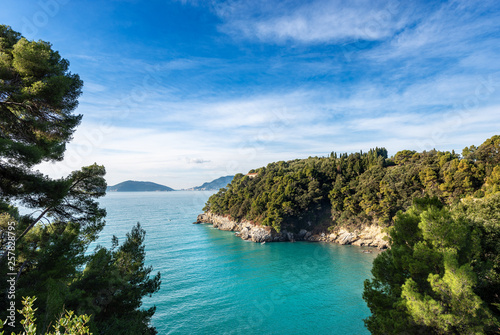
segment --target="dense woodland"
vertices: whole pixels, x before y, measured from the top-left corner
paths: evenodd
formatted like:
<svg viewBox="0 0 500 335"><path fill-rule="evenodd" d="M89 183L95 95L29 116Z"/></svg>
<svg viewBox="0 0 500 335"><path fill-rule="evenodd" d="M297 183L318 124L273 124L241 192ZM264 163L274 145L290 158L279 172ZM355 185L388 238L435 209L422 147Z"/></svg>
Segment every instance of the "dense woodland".
<svg viewBox="0 0 500 335"><path fill-rule="evenodd" d="M155 308L141 309L142 298L159 291L160 273L150 277L153 268L145 266L144 231L138 224L121 243L114 237L111 249L99 247L92 252L87 252L90 243L96 240L105 223L105 210L99 207L97 199L106 193L105 167L94 165L82 168L61 179L51 179L33 168L41 162L56 162L63 159L65 148L82 117L74 113L83 84L79 77L69 71L69 62L61 57L47 42L27 40L8 27L0 24L0 321L7 321L4 330L8 333L21 331L21 315L16 315L15 328L8 312L11 301L15 301L17 310L21 310L23 297L27 297L26 320L23 334L38 334L54 331L58 334L130 334L155 334L157 330L149 324ZM90 318L60 318L66 310ZM32 215L20 215L15 204L20 204L31 210ZM75 333L76 326L83 326L87 329Z"/></svg>
<svg viewBox="0 0 500 335"><path fill-rule="evenodd" d="M421 152L402 150L389 159L385 148L377 148L364 152L349 154L338 154L333 152L329 157L312 157L297 160L276 162L249 172L258 174L254 177L238 174L230 184L209 199L205 209L221 215L228 215L235 219L246 219L281 230L296 231L303 228L310 230L322 230L339 225L356 226L366 224L377 224L383 227L392 225L395 214L410 207L415 197L438 197L443 203L452 204L467 196L479 198L499 190L500 170L500 136L494 136L477 147L473 146L464 149L461 154L434 150Z"/></svg>

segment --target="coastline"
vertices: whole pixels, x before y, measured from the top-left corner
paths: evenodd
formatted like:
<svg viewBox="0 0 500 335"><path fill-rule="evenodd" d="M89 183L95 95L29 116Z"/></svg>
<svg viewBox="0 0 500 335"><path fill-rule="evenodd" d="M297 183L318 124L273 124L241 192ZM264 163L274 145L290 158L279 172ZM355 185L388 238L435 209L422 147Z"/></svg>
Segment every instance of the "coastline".
<svg viewBox="0 0 500 335"><path fill-rule="evenodd" d="M337 243L343 245L351 245L367 247L374 247L380 249L386 249L390 246L384 238L388 235L382 231L382 228L377 225L366 226L362 229L349 230L344 227L339 227L331 232L325 232L317 234L303 229L297 234L284 230L278 233L270 227L259 225L247 220L236 221L229 217L216 214L210 212L206 212L198 215L195 224L207 223L220 230L229 231L234 231L235 235L245 240L249 240L257 243L272 242L292 242L299 241L320 242Z"/></svg>

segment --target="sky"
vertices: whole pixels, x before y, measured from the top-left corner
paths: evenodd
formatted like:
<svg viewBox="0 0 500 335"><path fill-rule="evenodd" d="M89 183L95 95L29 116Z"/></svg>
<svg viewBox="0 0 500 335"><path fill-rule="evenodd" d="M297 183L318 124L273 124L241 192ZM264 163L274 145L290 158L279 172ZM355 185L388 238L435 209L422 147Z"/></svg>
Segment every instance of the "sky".
<svg viewBox="0 0 500 335"><path fill-rule="evenodd" d="M375 147L386 147L391 156L400 150L456 150L459 154L465 146L479 145L492 136L500 134L500 5L499 1L432 1L314 0L308 1L244 0L107 0L0 0L0 24L9 25L28 39L48 41L70 64L70 72L79 74L85 85L75 113L83 114L83 120L67 149L64 161L54 164L44 163L37 168L52 177L60 177L94 162L105 166L109 186L127 180L153 181L177 189L193 187L222 176L244 173L272 162L347 152L367 151Z"/></svg>

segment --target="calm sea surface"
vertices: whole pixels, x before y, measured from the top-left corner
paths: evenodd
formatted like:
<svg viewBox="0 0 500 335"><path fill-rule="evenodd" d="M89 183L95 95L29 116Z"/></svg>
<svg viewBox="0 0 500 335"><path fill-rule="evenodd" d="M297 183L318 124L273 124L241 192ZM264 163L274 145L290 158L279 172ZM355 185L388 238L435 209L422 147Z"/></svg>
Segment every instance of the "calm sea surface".
<svg viewBox="0 0 500 335"><path fill-rule="evenodd" d="M161 334L368 334L361 320L369 315L369 311L361 297L364 280L370 277L370 269L376 253L366 254L358 247L306 242L260 244L241 240L232 233L217 230L208 225L192 225L212 192L172 192L110 193L100 202L108 211L107 222L98 242L104 246L110 246L111 235L116 235L121 241L138 221L147 232L146 239L147 263L162 273L162 284L159 292L144 301L145 308L156 304L157 310L152 322Z"/></svg>

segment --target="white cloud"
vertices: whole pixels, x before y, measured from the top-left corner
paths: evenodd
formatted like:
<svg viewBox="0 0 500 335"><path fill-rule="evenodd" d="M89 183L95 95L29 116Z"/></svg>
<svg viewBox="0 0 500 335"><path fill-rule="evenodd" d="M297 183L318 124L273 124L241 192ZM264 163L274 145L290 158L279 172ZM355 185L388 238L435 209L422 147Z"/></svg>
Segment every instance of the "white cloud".
<svg viewBox="0 0 500 335"><path fill-rule="evenodd" d="M260 1L237 1L216 3L216 12L224 21L221 30L233 36L242 36L272 43L280 43L288 41L303 43L341 42L348 40L380 40L390 36L410 22L410 17L398 2L377 2L360 0L352 2L317 0L308 3L288 1L268 1L264 3Z"/></svg>
<svg viewBox="0 0 500 335"><path fill-rule="evenodd" d="M359 104L357 94L341 101L317 100L324 92L302 92L296 94L260 96L209 104L200 110L201 103L184 106L177 113L192 114L209 113L209 120L196 122L188 128L164 131L157 120L158 127L107 127L103 124L85 121L77 130L74 140L68 147L65 161L52 165L41 166L43 172L61 176L81 167L95 162L106 166L110 185L129 179L151 180L176 188L191 187L224 175L242 173L273 161L303 158L313 155L328 155L330 151L345 152L367 150L376 146L385 146L392 154L401 149L427 150L431 148L460 150L467 145L480 143L500 128L500 105L478 106L471 109L452 109L421 114L417 99L404 106L407 93L403 92L384 99L382 89L378 95L375 88L366 88L372 94L364 96L363 104ZM329 119L332 115L331 108L338 112L338 120ZM256 118L238 118L254 112L258 114ZM431 86L423 91L428 95L433 91ZM280 114L275 114L278 106L284 106ZM428 96L421 99L433 101L436 97ZM170 106L172 113L176 114L175 109Z"/></svg>
<svg viewBox="0 0 500 335"><path fill-rule="evenodd" d="M419 20L417 24L406 27L399 33L378 48L369 51L367 57L384 62L399 59L413 59L416 64L426 62L430 59L444 58L449 60L466 58L473 54L477 55L487 53L494 49L498 53L498 44L490 33L498 30L500 26L497 15L494 15L491 9L495 4L488 1L481 2L459 1L452 1L437 5L436 9L430 8L426 12L424 7L419 15ZM485 66L492 66L489 61Z"/></svg>

